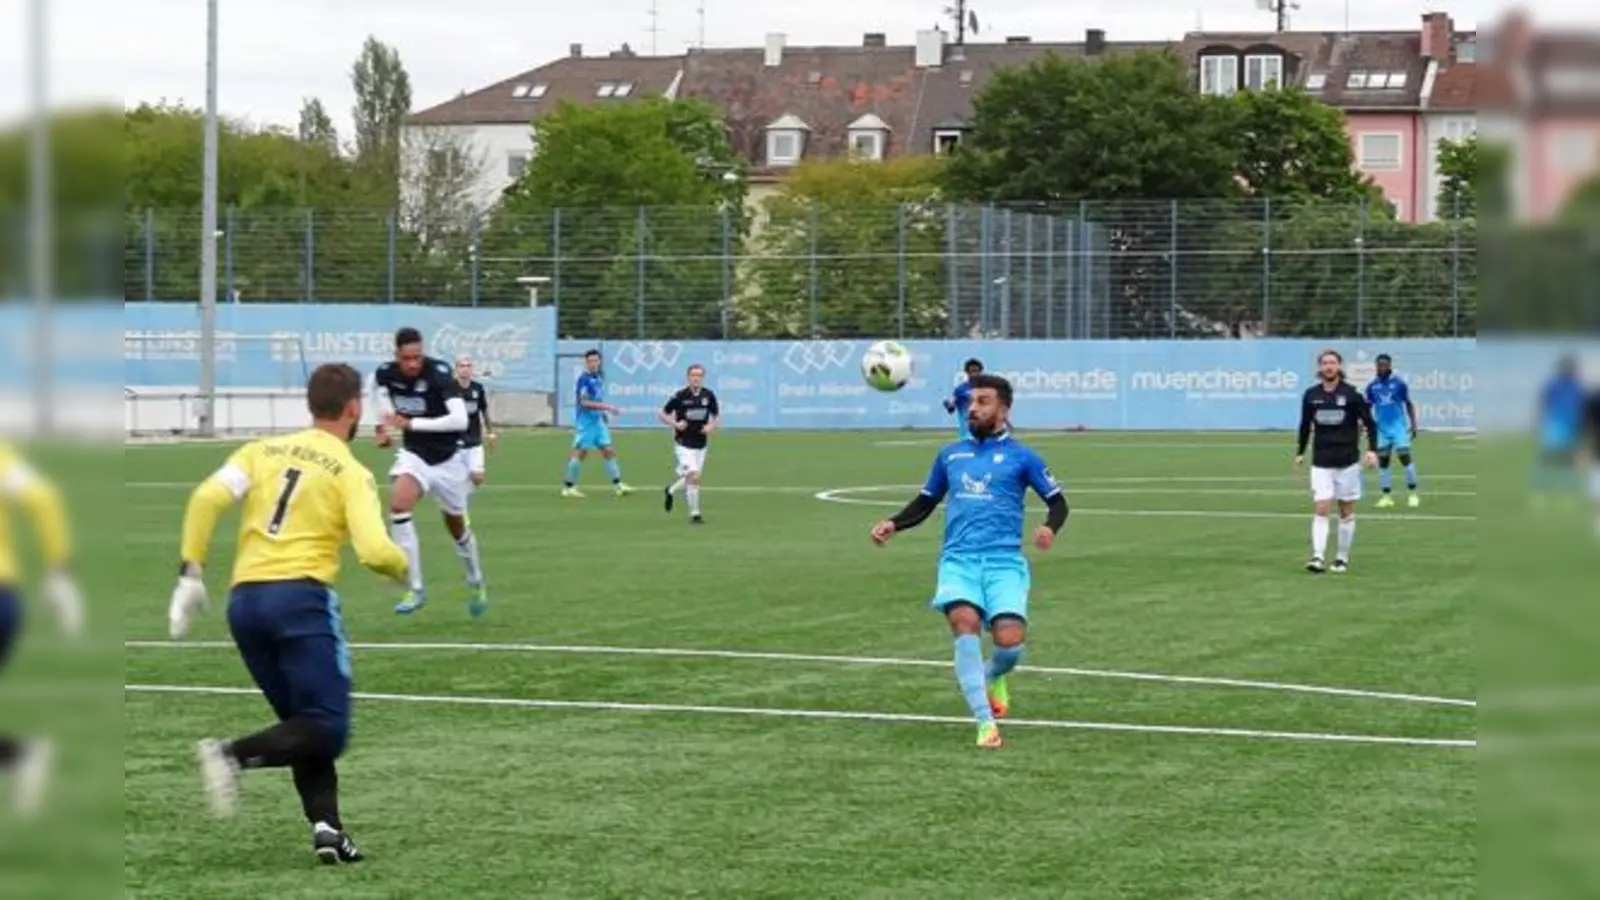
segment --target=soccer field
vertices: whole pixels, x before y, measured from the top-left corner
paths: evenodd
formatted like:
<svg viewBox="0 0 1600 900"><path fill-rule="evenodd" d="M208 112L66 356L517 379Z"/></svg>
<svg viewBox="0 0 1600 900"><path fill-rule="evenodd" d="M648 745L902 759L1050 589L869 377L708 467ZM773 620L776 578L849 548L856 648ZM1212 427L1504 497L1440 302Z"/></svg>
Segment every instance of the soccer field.
<svg viewBox="0 0 1600 900"><path fill-rule="evenodd" d="M168 900L205 897L718 898L1432 898L1476 895L1476 667L1472 640L1476 442L1426 434L1417 448L1424 506L1374 510L1378 478L1369 474L1349 576L1308 576L1309 499L1305 474L1291 469L1292 435L1044 434L1027 437L1065 483L1074 512L1054 551L1035 552L1029 656L1012 683L1013 712L1002 751L978 751L948 664L950 643L943 621L929 610L940 518L877 549L865 532L915 491L945 434L730 433L715 440L707 463L704 528L663 512L659 487L670 479L671 449L662 433L620 432L618 452L635 496L613 498L591 457L581 501L556 497L568 436L549 431L508 438L489 459L490 480L472 506L494 603L488 618L468 618L459 562L432 506L419 514L431 603L411 618L392 613L396 595L348 558L340 589L360 693L351 748L341 765L344 820L369 859L356 868L317 870L288 772L247 772L240 818L210 825L191 750L197 737L230 737L269 724L270 714L230 646L222 608L236 520L223 520L208 570L214 606L181 647L165 641L165 604L176 566L178 524L188 489L226 457L231 445L138 446L126 452L125 865L127 896ZM381 477L388 457L363 440L357 449Z"/></svg>

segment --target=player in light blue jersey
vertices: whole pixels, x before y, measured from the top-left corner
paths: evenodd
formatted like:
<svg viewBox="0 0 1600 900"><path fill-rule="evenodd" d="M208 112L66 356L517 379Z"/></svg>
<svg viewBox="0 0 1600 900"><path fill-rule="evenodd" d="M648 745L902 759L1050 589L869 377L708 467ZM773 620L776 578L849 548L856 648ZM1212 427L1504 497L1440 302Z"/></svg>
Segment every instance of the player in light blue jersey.
<svg viewBox="0 0 1600 900"><path fill-rule="evenodd" d="M971 437L968 422L968 414L971 404L971 380L983 373L983 363L975 358L969 358L963 365L966 380L957 384L952 393L943 403L945 410L954 416L957 422L958 440L965 440Z"/></svg>
<svg viewBox="0 0 1600 900"><path fill-rule="evenodd" d="M1372 411L1378 434L1377 442L1381 495L1377 505L1381 507L1394 507L1390 466L1391 456L1397 456L1402 466L1408 495L1408 506L1417 507L1420 503L1417 472L1412 453L1412 442L1419 430L1416 408L1410 397L1408 384L1392 371L1392 358L1387 354L1381 354L1375 359L1376 377L1365 388L1365 398Z"/></svg>
<svg viewBox="0 0 1600 900"><path fill-rule="evenodd" d="M621 415L621 408L604 401L605 388L601 354L597 349L591 349L585 353L585 371L581 373L576 387L575 408L575 434L567 465L561 496L575 498L584 496L577 486L581 465L590 450L598 450L603 458L603 465L617 496L625 496L633 491L623 480L607 421L607 415Z"/></svg>
<svg viewBox="0 0 1600 900"><path fill-rule="evenodd" d="M945 616L954 636L955 673L960 690L978 726L977 746L991 750L1003 744L995 719L1005 717L1011 707L1006 677L1022 658L1026 630L1031 571L1022 551L1025 495L1030 488L1047 502L1047 521L1033 530L1033 542L1039 549L1048 551L1067 519L1068 508L1063 489L1039 456L1011 436L1007 423L1013 395L1010 383L1000 376L980 374L970 380L971 404L968 414L971 437L945 447L934 462L921 492L894 517L876 524L869 535L880 546L897 533L921 524L948 497L943 545L937 572L937 588L930 606ZM987 627L994 645L990 661L985 665L981 635Z"/></svg>
<svg viewBox="0 0 1600 900"><path fill-rule="evenodd" d="M1578 485L1577 459L1584 428L1586 390L1579 376L1576 357L1568 356L1560 360L1555 375L1545 384L1540 396L1536 427L1539 441L1539 460L1533 476L1533 487L1537 497L1550 490L1575 490Z"/></svg>

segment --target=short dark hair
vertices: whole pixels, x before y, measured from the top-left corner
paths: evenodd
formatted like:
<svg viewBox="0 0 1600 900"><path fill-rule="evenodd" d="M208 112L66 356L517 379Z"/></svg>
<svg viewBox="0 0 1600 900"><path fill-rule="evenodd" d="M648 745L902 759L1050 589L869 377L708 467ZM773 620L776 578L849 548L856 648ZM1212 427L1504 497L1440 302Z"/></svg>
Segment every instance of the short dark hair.
<svg viewBox="0 0 1600 900"><path fill-rule="evenodd" d="M601 357L602 355L599 349L591 348L584 353L584 358L587 359L592 357L597 358Z"/></svg>
<svg viewBox="0 0 1600 900"><path fill-rule="evenodd" d="M703 374L705 374L705 367L699 363L691 363L686 370L686 375L692 373L696 370L698 370Z"/></svg>
<svg viewBox="0 0 1600 900"><path fill-rule="evenodd" d="M395 347L397 350L406 346L414 344L421 344L423 339L419 330L413 327L407 326L398 329L395 333Z"/></svg>
<svg viewBox="0 0 1600 900"><path fill-rule="evenodd" d="M968 358L963 365L964 371L975 367L981 371L984 367L983 363L978 358Z"/></svg>
<svg viewBox="0 0 1600 900"><path fill-rule="evenodd" d="M988 388L995 390L1001 403L1008 408L1013 404L1013 389L1011 383L1005 378L996 374L981 373L969 382L969 386L974 390Z"/></svg>
<svg viewBox="0 0 1600 900"><path fill-rule="evenodd" d="M308 379L306 393L308 408L314 419L326 421L340 418L349 402L360 397L363 389L362 375L352 367L343 363L326 363L317 367Z"/></svg>
<svg viewBox="0 0 1600 900"><path fill-rule="evenodd" d="M1375 359L1375 363L1388 363L1392 364L1392 357L1387 353L1381 353Z"/></svg>

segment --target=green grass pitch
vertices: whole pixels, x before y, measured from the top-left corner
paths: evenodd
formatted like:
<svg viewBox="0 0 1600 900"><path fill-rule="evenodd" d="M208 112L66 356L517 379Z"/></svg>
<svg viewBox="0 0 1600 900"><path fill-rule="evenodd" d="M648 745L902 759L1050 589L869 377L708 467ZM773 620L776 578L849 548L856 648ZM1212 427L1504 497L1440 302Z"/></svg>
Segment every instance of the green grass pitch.
<svg viewBox="0 0 1600 900"><path fill-rule="evenodd" d="M1377 510L1375 473L1361 507L1351 575L1308 576L1308 491L1286 435L1042 434L1030 439L1067 486L1074 513L1054 551L1028 551L1034 566L1029 656L1013 683L1014 718L1002 751L977 751L951 671L944 623L927 609L940 528L937 519L879 549L865 535L919 486L943 434L732 433L715 440L708 459L704 528L662 510L660 487L670 478L671 450L661 433L620 433L619 455L635 496L611 497L596 458L584 467L585 500L556 497L567 440L559 432L511 436L489 458L490 480L472 507L494 603L487 619L468 618L459 564L431 505L419 515L431 604L412 618L393 614L394 593L348 559L340 587L360 691L353 743L341 765L344 818L370 859L354 869L316 869L287 773L247 772L240 818L211 824L192 759L193 740L263 727L271 716L229 645L222 608L236 520L224 519L208 570L214 606L183 647L166 646L165 613L186 489L226 458L230 445L145 446L127 450L125 552L119 580L127 600L125 682L181 692L126 692L124 867L128 897L817 898L1437 898L1475 895L1476 750L1476 718L1471 596L1476 504L1473 441L1425 434L1418 447L1424 506ZM381 477L387 458L364 440L358 450Z"/></svg>

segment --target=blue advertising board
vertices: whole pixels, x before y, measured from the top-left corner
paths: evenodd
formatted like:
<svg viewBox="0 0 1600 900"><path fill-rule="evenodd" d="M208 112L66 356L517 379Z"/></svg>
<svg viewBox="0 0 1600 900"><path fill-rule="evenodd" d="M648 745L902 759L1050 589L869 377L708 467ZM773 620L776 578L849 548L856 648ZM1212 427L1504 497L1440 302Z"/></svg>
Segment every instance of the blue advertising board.
<svg viewBox="0 0 1600 900"><path fill-rule="evenodd" d="M217 386L273 388L303 385L305 369L326 362L345 362L367 371L394 357L393 331L409 324L424 334L428 353L444 359L470 354L480 374L497 388L532 391L552 391L555 371L555 309L548 307L503 309L393 305L266 303L219 305L217 312ZM124 304L124 384L151 387L199 384L199 307L195 304L141 302Z"/></svg>

